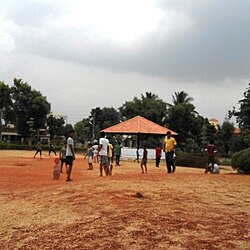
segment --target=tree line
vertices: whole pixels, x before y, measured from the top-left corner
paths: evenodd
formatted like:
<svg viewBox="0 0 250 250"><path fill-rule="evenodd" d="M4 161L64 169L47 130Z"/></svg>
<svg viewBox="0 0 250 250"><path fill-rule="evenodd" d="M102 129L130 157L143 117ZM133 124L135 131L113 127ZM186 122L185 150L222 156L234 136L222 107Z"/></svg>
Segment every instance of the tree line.
<svg viewBox="0 0 250 250"><path fill-rule="evenodd" d="M140 115L158 124L166 127L178 133L177 139L179 147L184 151L191 152L199 152L210 140L214 140L219 150L222 154L226 154L250 147L250 83L243 95L243 99L239 101L240 106L238 111L234 106L228 113L228 118L217 128L210 124L208 119L200 115L197 111L193 103L194 100L185 91L175 92L172 96L172 103L168 103L161 99L155 93L147 92L124 103L117 109L110 107L96 107L91 110L89 116L77 122L74 126L76 133L76 140L82 143L99 138L99 131L103 129L138 115ZM18 132L23 138L34 137L38 134L39 129L48 127L51 139L62 136L66 136L69 129L74 127L70 124L66 124L64 117L56 117L51 114L51 105L43 95L39 91L35 90L26 82L24 82L20 79L14 79L12 88L3 82L0 82L0 111L1 121L4 120L5 124L10 123L14 124ZM148 147L155 147L159 142L159 136L143 136L142 138ZM234 125L229 119L234 116L242 132L236 136L234 134Z"/></svg>

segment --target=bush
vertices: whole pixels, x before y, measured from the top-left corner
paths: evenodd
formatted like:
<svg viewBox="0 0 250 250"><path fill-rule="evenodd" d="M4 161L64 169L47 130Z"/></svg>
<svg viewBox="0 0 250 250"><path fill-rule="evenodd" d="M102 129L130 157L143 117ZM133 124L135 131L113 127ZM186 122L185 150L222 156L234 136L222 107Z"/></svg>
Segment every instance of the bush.
<svg viewBox="0 0 250 250"><path fill-rule="evenodd" d="M203 157L194 155L180 151L179 151L175 154L177 155L175 159L175 164L179 166L192 167L200 168L204 168L206 165L207 161L206 157Z"/></svg>
<svg viewBox="0 0 250 250"><path fill-rule="evenodd" d="M233 169L238 171L238 173L250 174L250 148L248 148L236 153L232 156L232 165Z"/></svg>

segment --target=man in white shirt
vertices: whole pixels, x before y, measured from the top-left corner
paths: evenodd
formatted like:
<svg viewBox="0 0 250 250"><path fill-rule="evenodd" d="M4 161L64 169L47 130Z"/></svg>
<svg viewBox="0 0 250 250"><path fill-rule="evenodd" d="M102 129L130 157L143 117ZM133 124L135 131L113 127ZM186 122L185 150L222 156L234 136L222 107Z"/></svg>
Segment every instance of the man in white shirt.
<svg viewBox="0 0 250 250"><path fill-rule="evenodd" d="M102 131L101 134L101 138L99 140L98 154L100 166L100 176L104 176L102 175L103 169L104 169L106 176L109 175L108 160L109 141L106 137L105 139L105 132Z"/></svg>
<svg viewBox="0 0 250 250"><path fill-rule="evenodd" d="M67 140L66 155L66 166L68 166L67 171L67 177L66 181L72 181L72 179L70 179L70 177L72 169L73 163L75 159L74 143L73 139L75 131L73 130L72 129L69 133L69 136Z"/></svg>

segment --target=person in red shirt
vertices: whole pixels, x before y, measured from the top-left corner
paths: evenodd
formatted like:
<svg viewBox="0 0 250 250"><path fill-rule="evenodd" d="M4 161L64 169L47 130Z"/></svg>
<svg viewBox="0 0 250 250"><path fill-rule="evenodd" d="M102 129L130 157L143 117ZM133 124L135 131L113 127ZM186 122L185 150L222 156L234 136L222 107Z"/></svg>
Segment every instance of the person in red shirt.
<svg viewBox="0 0 250 250"><path fill-rule="evenodd" d="M161 155L162 150L160 146L159 146L155 148L156 156L156 167L159 167L160 163L161 156L162 154Z"/></svg>
<svg viewBox="0 0 250 250"><path fill-rule="evenodd" d="M209 172L213 173L214 166L215 162L215 158L216 148L213 141L211 140L209 144L207 146L205 150L206 152L207 150L207 164L206 169L204 173L208 173Z"/></svg>

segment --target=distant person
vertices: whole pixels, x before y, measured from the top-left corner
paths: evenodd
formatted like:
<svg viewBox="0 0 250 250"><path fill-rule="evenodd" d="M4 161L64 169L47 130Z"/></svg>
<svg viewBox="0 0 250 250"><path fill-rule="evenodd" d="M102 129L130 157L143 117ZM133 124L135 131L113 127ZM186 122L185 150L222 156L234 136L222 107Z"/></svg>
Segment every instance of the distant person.
<svg viewBox="0 0 250 250"><path fill-rule="evenodd" d="M67 177L66 181L72 181L72 179L70 178L74 161L75 159L74 143L73 139L75 131L73 130L74 129L70 130L68 139L67 140L66 157L66 164L68 167L67 173Z"/></svg>
<svg viewBox="0 0 250 250"><path fill-rule="evenodd" d="M205 150L207 153L207 162L206 169L204 173L208 173L209 172L213 173L214 166L215 162L215 153L217 152L216 149L215 144L214 146L214 141L212 140L211 139Z"/></svg>
<svg viewBox="0 0 250 250"><path fill-rule="evenodd" d="M100 176L103 176L103 170L104 170L107 177L109 174L108 161L108 157L109 141L106 137L105 139L105 132L102 131L101 134L101 138L99 139L98 156L100 167Z"/></svg>
<svg viewBox="0 0 250 250"><path fill-rule="evenodd" d="M55 149L54 145L51 143L49 145L49 155L50 157L50 153L53 152L54 152L55 156L57 155Z"/></svg>
<svg viewBox="0 0 250 250"><path fill-rule="evenodd" d="M107 152L108 160L108 165L109 171L109 175L112 175L113 166L114 154L114 148L112 144L110 143L109 142L108 154Z"/></svg>
<svg viewBox="0 0 250 250"><path fill-rule="evenodd" d="M122 142L119 142L115 145L114 150L116 165L114 166L120 166L121 151L122 148L121 143Z"/></svg>
<svg viewBox="0 0 250 250"><path fill-rule="evenodd" d="M143 147L143 156L141 162L141 169L143 175L144 173L147 174L147 158L148 152L145 145ZM145 172L144 170L145 167Z"/></svg>
<svg viewBox="0 0 250 250"><path fill-rule="evenodd" d="M36 156L39 152L40 154L40 159L42 159L42 150L41 143L39 140L37 143L37 147L36 152L33 157L34 158L36 158Z"/></svg>
<svg viewBox="0 0 250 250"><path fill-rule="evenodd" d="M86 153L84 158L85 160L87 156L88 158L88 170L93 170L93 164L92 164L94 152L93 154L93 150L94 151L91 143L89 143L88 146L87 153Z"/></svg>
<svg viewBox="0 0 250 250"><path fill-rule="evenodd" d="M219 165L215 163L214 165L213 174L219 174L220 173L219 166Z"/></svg>
<svg viewBox="0 0 250 250"><path fill-rule="evenodd" d="M67 174L66 156L66 153L67 143L65 142L59 153L59 155L61 163L61 173L63 173L63 166L65 163L66 171Z"/></svg>
<svg viewBox="0 0 250 250"><path fill-rule="evenodd" d="M136 152L136 159L135 158L134 162L137 161L139 164L140 160L139 162L140 153L139 155L139 149L137 147Z"/></svg>
<svg viewBox="0 0 250 250"><path fill-rule="evenodd" d="M156 167L159 167L160 163L160 161L162 154L162 148L159 146L155 148L156 158Z"/></svg>
<svg viewBox="0 0 250 250"><path fill-rule="evenodd" d="M174 162L174 151L177 144L175 139L171 136L171 132L169 130L166 134L163 144L163 150L165 153L166 164L168 173L175 172L176 168ZM173 166L173 170L172 168Z"/></svg>
<svg viewBox="0 0 250 250"><path fill-rule="evenodd" d="M98 161L98 145L96 143L92 146L93 148L93 157L94 163L97 163Z"/></svg>

